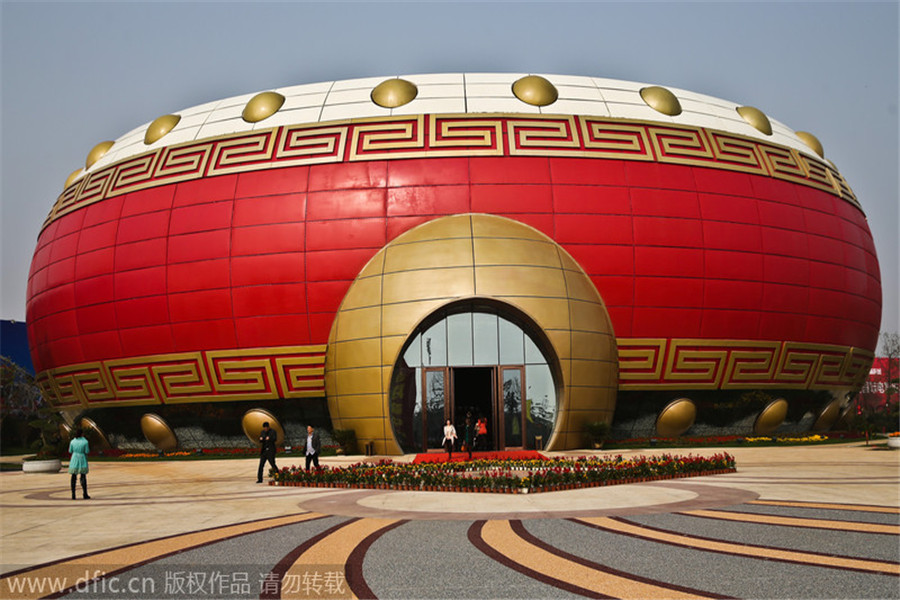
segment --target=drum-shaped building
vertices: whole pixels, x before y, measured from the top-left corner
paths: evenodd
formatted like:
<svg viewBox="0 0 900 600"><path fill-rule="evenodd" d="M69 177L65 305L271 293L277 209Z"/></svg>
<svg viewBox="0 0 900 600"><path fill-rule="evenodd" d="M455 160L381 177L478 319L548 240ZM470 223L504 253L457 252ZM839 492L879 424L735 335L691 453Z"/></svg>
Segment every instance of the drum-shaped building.
<svg viewBox="0 0 900 600"><path fill-rule="evenodd" d="M847 396L863 383L876 346L881 310L879 268L867 220L855 196L814 135L793 130L756 108L670 87L590 77L469 73L398 76L300 85L234 97L164 115L90 151L85 166L69 176L40 233L28 279L27 319L34 364L46 396L68 414L107 415L105 422L153 423L143 434L171 445L165 411L191 404L200 420L258 419L301 420L314 413L381 453L419 452L439 447L444 420L488 419L492 447L580 448L587 423L609 421L619 437L828 428L838 419Z"/></svg>

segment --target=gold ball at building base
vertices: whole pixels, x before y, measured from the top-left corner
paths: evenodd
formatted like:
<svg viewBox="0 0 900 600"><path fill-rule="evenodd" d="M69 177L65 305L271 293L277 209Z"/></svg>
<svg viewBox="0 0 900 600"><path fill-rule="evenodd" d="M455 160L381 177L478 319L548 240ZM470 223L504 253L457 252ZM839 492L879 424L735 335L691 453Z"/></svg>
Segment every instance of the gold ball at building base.
<svg viewBox="0 0 900 600"><path fill-rule="evenodd" d="M263 422L268 422L271 429L275 430L277 435L276 444L281 445L285 438L284 430L282 426L275 416L267 410L259 408L247 410L242 419L242 428L245 434L252 443L259 446L259 440L263 427Z"/></svg>
<svg viewBox="0 0 900 600"><path fill-rule="evenodd" d="M92 445L92 450L95 446L99 449L110 449L111 445L101 428L90 418L85 417L80 420L79 424L83 430L85 436Z"/></svg>
<svg viewBox="0 0 900 600"><path fill-rule="evenodd" d="M837 421L840 416L842 400L835 399L828 402L820 411L811 429L813 432L820 432L829 430Z"/></svg>
<svg viewBox="0 0 900 600"><path fill-rule="evenodd" d="M787 415L788 407L788 403L784 398L779 398L769 403L760 413L757 417L754 423L753 430L753 435L768 435L777 429L783 422Z"/></svg>
<svg viewBox="0 0 900 600"><path fill-rule="evenodd" d="M174 432L163 418L153 413L146 413L141 418L140 423L142 432L147 441L154 445L158 450L166 452L176 449L178 445L177 438Z"/></svg>
<svg viewBox="0 0 900 600"><path fill-rule="evenodd" d="M662 437L676 437L681 435L687 431L694 423L696 416L696 406L690 399L684 398L680 398L671 402L662 410L657 418L656 425L656 434Z"/></svg>

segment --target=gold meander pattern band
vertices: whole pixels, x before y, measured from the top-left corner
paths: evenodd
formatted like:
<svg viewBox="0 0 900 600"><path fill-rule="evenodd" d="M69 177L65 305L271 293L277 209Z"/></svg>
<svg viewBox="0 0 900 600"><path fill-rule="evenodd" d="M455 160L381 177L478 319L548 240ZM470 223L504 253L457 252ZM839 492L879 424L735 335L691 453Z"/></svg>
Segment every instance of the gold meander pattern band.
<svg viewBox="0 0 900 600"><path fill-rule="evenodd" d="M59 408L111 405L119 406L208 401L228 401L315 397L325 397L324 369L326 345L202 351L98 361L68 366L41 372L37 379L46 396ZM760 341L618 338L619 390L716 389L766 388L791 389L846 389L860 386L866 377L874 357L872 352L854 347L794 342Z"/></svg>
<svg viewBox="0 0 900 600"><path fill-rule="evenodd" d="M860 206L847 182L831 164L803 154L794 149L713 129L620 119L582 116L529 116L505 114L463 115L456 114L377 118L309 125L291 125L228 135L164 147L126 159L85 175L66 188L57 200L43 226L64 215L104 199L153 187L214 176L283 167L330 163L417 158L483 156L541 156L633 160L707 167L767 176L819 189Z"/></svg>
<svg viewBox="0 0 900 600"><path fill-rule="evenodd" d="M753 388L808 389L830 389L859 387L864 382L875 355L867 350L852 347L794 342L698 340L684 339L621 339L617 339L619 362L619 390L655 389L730 389Z"/></svg>
<svg viewBox="0 0 900 600"><path fill-rule="evenodd" d="M37 381L48 398L59 408L110 405L120 406L211 401L227 401L314 397L324 397L324 381L325 345L200 351L97 361L53 369L39 374Z"/></svg>

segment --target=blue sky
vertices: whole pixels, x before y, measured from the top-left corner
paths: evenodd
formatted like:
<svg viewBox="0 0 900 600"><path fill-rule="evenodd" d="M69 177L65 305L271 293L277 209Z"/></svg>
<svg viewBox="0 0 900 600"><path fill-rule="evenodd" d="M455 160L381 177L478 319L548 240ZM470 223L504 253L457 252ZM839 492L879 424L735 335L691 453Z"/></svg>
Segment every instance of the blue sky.
<svg viewBox="0 0 900 600"><path fill-rule="evenodd" d="M868 217L881 261L884 301L882 331L898 331L898 27L898 2L750 2L408 3L292 2L270 3L204 2L51 3L2 1L0 12L0 318L23 320L28 267L40 227L69 173L83 165L87 152L99 141L113 139L158 116L220 98L297 84L360 77L439 72L536 72L617 78L686 89L757 107L793 129L813 132L860 199Z"/></svg>

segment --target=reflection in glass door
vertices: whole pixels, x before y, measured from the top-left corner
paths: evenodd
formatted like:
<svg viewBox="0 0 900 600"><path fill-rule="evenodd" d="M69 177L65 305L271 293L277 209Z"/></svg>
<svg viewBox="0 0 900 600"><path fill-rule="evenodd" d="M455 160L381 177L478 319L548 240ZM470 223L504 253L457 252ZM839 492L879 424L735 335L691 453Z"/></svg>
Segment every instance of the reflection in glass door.
<svg viewBox="0 0 900 600"><path fill-rule="evenodd" d="M424 439L424 450L440 448L443 437L443 427L449 411L446 400L447 380L447 368L425 368L423 372L423 386L422 403Z"/></svg>
<svg viewBox="0 0 900 600"><path fill-rule="evenodd" d="M500 399L502 403L503 421L503 439L501 443L503 447L523 447L523 413L522 409L523 369L519 367L501 367L500 388Z"/></svg>

